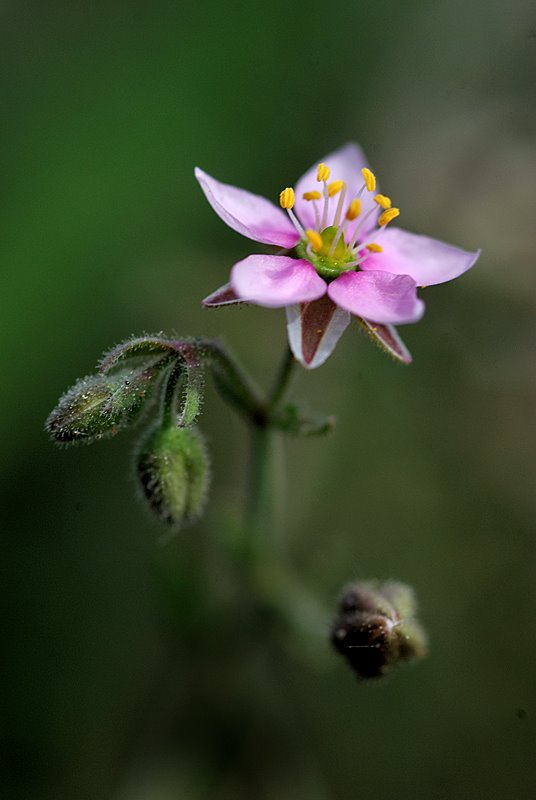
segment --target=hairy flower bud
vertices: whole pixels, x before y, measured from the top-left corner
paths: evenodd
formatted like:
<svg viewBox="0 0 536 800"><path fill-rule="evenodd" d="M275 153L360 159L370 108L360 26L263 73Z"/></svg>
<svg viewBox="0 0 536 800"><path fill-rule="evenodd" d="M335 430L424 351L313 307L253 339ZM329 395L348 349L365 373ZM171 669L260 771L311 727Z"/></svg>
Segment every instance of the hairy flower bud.
<svg viewBox="0 0 536 800"><path fill-rule="evenodd" d="M137 473L140 486L151 510L163 522L174 527L179 527L196 519L202 512L209 482L209 472L208 459L205 446L199 431L193 428L167 426L153 431L142 441L137 458Z"/></svg>
<svg viewBox="0 0 536 800"><path fill-rule="evenodd" d="M415 598L411 588L398 582L363 582L347 587L340 600L339 614L332 628L331 641L335 648L344 656L359 678L364 679L381 677L402 661L418 660L426 655L426 634L414 617L416 610Z"/></svg>
<svg viewBox="0 0 536 800"><path fill-rule="evenodd" d="M57 406L47 419L46 429L57 443L66 445L82 443L90 443L106 436L111 436L136 420L159 374L160 364L155 364L149 367L119 371L112 376L98 375L87 377L77 382L60 400Z"/></svg>

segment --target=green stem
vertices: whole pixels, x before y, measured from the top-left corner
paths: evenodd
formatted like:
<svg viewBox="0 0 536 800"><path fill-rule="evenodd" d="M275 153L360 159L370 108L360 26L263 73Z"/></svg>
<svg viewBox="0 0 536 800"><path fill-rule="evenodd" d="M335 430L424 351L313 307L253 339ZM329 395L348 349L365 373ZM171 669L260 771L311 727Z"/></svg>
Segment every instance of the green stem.
<svg viewBox="0 0 536 800"><path fill-rule="evenodd" d="M295 361L288 348L283 357L266 406L266 416L262 422L252 426L250 474L247 521L247 532L251 565L251 572L258 594L274 608L298 636L302 647L314 647L316 661L318 654L318 642L324 642L326 613L315 597L304 588L288 566L286 529L284 512L287 481L285 471L283 444L283 433L270 425L270 418L281 402L288 387Z"/></svg>
<svg viewBox="0 0 536 800"><path fill-rule="evenodd" d="M285 482L281 435L266 426L253 426L251 434L251 448L247 514L248 530L251 546L251 551L260 554L282 549L282 526L285 498Z"/></svg>
<svg viewBox="0 0 536 800"><path fill-rule="evenodd" d="M209 359L212 375L218 390L226 402L233 406L235 410L244 415L255 425L262 425L266 417L266 408L264 400L257 389L232 356L227 352L223 346L216 342L206 341L204 346Z"/></svg>
<svg viewBox="0 0 536 800"><path fill-rule="evenodd" d="M252 539L252 548L256 551L271 551L277 550L280 554L284 549L283 518L285 499L285 477L281 435L270 427L268 420L281 401L288 386L295 361L288 347L282 360L265 408L265 416L252 426L250 473L248 504L248 521L249 535Z"/></svg>
<svg viewBox="0 0 536 800"><path fill-rule="evenodd" d="M268 411L273 412L279 403L288 387L296 361L288 345L280 365L269 399L269 406Z"/></svg>

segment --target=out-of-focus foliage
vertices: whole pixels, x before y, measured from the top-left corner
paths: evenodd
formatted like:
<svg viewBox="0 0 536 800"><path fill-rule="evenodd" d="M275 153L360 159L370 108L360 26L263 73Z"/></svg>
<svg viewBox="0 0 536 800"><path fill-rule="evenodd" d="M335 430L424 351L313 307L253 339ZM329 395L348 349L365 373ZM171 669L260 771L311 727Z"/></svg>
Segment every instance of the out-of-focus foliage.
<svg viewBox="0 0 536 800"><path fill-rule="evenodd" d="M140 800L249 798L327 800L356 797L429 799L530 798L533 789L535 616L534 463L530 435L534 412L534 227L536 15L529 0L461 2L269 2L40 3L20 1L2 5L2 315L4 326L2 483L6 499L8 706L8 797ZM292 393L338 419L337 429L325 439L289 441L288 539L293 568L332 614L341 585L356 579L398 579L415 587L432 649L428 661L393 675L379 688L360 684L329 647L329 615L324 645L312 652L252 607L252 597L229 557L245 490L247 439L242 424L211 393L203 422L212 454L214 489L204 520L161 547L158 526L132 501L133 475L124 470L134 446L129 434L79 450L57 451L40 430L64 388L91 370L101 351L133 334L223 335L261 382L274 370L285 341L283 313L256 308L203 311L198 301L227 279L229 266L252 249L212 214L192 176L196 162L217 177L275 198L314 161L350 138L362 143L384 191L396 199L404 226L484 253L474 270L455 283L423 291L428 308L423 322L402 331L416 361L410 368L397 367L356 330L348 332L325 367L297 379Z"/></svg>

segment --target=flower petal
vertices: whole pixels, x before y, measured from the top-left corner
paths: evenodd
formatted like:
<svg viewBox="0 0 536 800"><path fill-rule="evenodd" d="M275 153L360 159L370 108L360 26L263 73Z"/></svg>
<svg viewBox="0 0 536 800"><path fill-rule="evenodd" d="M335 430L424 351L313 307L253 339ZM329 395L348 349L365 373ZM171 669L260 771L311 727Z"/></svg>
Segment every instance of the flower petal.
<svg viewBox="0 0 536 800"><path fill-rule="evenodd" d="M288 248L294 247L300 237L290 220L283 210L265 198L234 186L221 183L200 169L196 167L195 174L208 201L217 214L229 227L247 237L261 243Z"/></svg>
<svg viewBox="0 0 536 800"><path fill-rule="evenodd" d="M393 275L388 272L345 272L333 281L328 287L328 295L337 305L355 315L384 324L399 324L415 322L421 318L424 312L424 302L417 297L415 281L409 275Z"/></svg>
<svg viewBox="0 0 536 800"><path fill-rule="evenodd" d="M390 355L405 364L410 364L413 360L411 354L400 337L395 327L391 325L384 325L361 318L356 318L363 329L378 346Z"/></svg>
<svg viewBox="0 0 536 800"><path fill-rule="evenodd" d="M242 302L242 300L237 297L230 283L223 286L205 298L202 303L205 307L210 308L218 307Z"/></svg>
<svg viewBox="0 0 536 800"><path fill-rule="evenodd" d="M369 165L361 149L357 144L350 142L337 150L321 159L331 170L330 180L343 180L347 185L347 191L344 212L363 185L362 168ZM295 190L295 210L305 228L315 228L314 204L322 214L324 201L305 201L302 193L313 190L322 191L322 185L318 183L316 179L318 162L298 180ZM348 238L351 236L356 225L371 208L377 208L372 198L376 192L372 193L365 192L361 197L362 209L360 217L348 226ZM332 223L339 198L339 194L329 199L329 208L327 220L328 226ZM374 227L377 215L373 213L363 228L363 234Z"/></svg>
<svg viewBox="0 0 536 800"><path fill-rule="evenodd" d="M332 352L342 334L350 322L350 315L335 306L328 297L325 296L313 302L287 307L287 323L289 342L294 357L307 369L313 369L323 364Z"/></svg>
<svg viewBox="0 0 536 800"><path fill-rule="evenodd" d="M419 286L427 286L442 283L456 278L472 267L480 255L480 251L469 252L432 238L411 233L398 228L389 228L383 232L380 241L383 252L371 254L362 265L363 271L384 271L398 275L410 275Z"/></svg>
<svg viewBox="0 0 536 800"><path fill-rule="evenodd" d="M251 255L234 265L231 274L231 285L238 298L268 307L283 307L294 303L307 302L317 299L326 293L326 283L317 273L311 263L302 259L295 259L285 256L263 255Z"/></svg>

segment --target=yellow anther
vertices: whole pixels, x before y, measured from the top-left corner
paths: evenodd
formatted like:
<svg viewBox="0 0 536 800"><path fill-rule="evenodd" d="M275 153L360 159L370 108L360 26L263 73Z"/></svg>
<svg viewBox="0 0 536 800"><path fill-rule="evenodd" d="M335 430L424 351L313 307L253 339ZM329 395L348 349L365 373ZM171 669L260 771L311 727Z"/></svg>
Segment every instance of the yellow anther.
<svg viewBox="0 0 536 800"><path fill-rule="evenodd" d="M374 174L367 168L363 168L361 171L365 182L366 187L369 192L374 191L376 187L376 178Z"/></svg>
<svg viewBox="0 0 536 800"><path fill-rule="evenodd" d="M308 239L314 251L318 252L322 249L323 245L323 241L322 237L318 232L308 228L305 232Z"/></svg>
<svg viewBox="0 0 536 800"><path fill-rule="evenodd" d="M384 227L395 218L400 215L400 210L397 208L391 208L384 211L380 216L378 220L378 224L380 227Z"/></svg>
<svg viewBox="0 0 536 800"><path fill-rule="evenodd" d="M346 213L346 220L353 221L360 215L362 206L360 198L354 198L351 202Z"/></svg>
<svg viewBox="0 0 536 800"><path fill-rule="evenodd" d="M320 200L322 196L320 192L318 191L308 191L303 194L303 199L307 201L309 201Z"/></svg>
<svg viewBox="0 0 536 800"><path fill-rule="evenodd" d="M317 182L326 182L329 178L331 173L329 168L323 163L319 163L317 170Z"/></svg>
<svg viewBox="0 0 536 800"><path fill-rule="evenodd" d="M329 184L327 188L328 188L328 196L332 197L340 192L344 185L344 181L340 180L336 180Z"/></svg>
<svg viewBox="0 0 536 800"><path fill-rule="evenodd" d="M391 209L392 204L391 198L381 194L376 194L373 199L383 210Z"/></svg>
<svg viewBox="0 0 536 800"><path fill-rule="evenodd" d="M295 193L293 188L288 187L281 191L280 196L280 204L281 208L286 209L292 209L294 205L295 201Z"/></svg>
<svg viewBox="0 0 536 800"><path fill-rule="evenodd" d="M379 245L375 243L371 243L367 245L366 244L366 248L369 252L374 253L379 253L383 252L383 248Z"/></svg>

